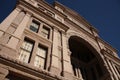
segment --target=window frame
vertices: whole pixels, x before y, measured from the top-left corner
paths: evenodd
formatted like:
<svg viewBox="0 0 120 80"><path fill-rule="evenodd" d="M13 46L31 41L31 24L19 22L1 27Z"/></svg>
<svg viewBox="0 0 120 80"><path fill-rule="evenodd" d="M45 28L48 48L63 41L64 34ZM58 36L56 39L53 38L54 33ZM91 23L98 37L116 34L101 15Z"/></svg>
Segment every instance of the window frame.
<svg viewBox="0 0 120 80"><path fill-rule="evenodd" d="M47 39L50 39L50 35L51 35L51 28L48 25L43 24L42 29L41 29L41 36ZM46 34L46 32L44 32L44 30L48 31L48 34ZM47 35L47 37L45 37ZM44 36L45 35L45 36Z"/></svg>
<svg viewBox="0 0 120 80"><path fill-rule="evenodd" d="M29 30L33 32L38 33L40 28L41 22L35 19L32 19L29 26ZM36 23L34 24L39 26L38 27L36 31L35 31L31 29L31 26L35 28L37 26L32 26L33 23Z"/></svg>
<svg viewBox="0 0 120 80"><path fill-rule="evenodd" d="M46 51L45 56L46 57L43 57L38 54L37 55L37 50L36 51L34 60L34 64L32 64L36 67L40 68L44 67L42 68L45 69L46 69L47 65L46 67L47 61L48 51L48 47L42 46L44 45L39 44L37 47L37 49L42 49L42 50ZM35 58L38 57L40 58L38 59L44 59L44 63L43 67L41 64L38 65L41 65L41 67L35 66Z"/></svg>
<svg viewBox="0 0 120 80"><path fill-rule="evenodd" d="M35 43L36 42L32 40L26 37L25 37L20 47L20 50L18 59L23 62L28 63L30 63L31 56L34 48ZM21 53L21 51L29 52L25 54L28 54L29 53L28 61L26 62L22 59L20 58L22 58L21 55L22 54L26 55L24 54L26 53ZM32 47L30 51L26 49L25 50L25 45L23 48L24 43L26 43L27 42L33 45L32 46ZM27 46L28 46L28 45L27 44Z"/></svg>
<svg viewBox="0 0 120 80"><path fill-rule="evenodd" d="M52 32L53 30L52 30L52 26L50 26L49 24L46 23L45 22L38 19L36 17L32 17L28 25L28 28L31 32L34 32L35 34L40 35L41 37L44 37L45 39L51 40L52 39L52 36L53 35ZM32 24L33 21L39 24L39 26L37 32L36 32L30 29L31 24ZM43 27L45 29L48 30L48 35L47 38L46 38L43 36L44 34L42 33L43 32ZM44 27L45 27L45 28ZM42 35L43 34L43 35Z"/></svg>

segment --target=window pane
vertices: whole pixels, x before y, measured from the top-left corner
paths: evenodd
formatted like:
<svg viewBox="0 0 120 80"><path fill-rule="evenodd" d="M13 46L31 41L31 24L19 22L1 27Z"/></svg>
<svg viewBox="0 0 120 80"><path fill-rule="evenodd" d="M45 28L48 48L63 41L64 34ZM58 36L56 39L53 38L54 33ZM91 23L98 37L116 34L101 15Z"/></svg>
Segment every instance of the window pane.
<svg viewBox="0 0 120 80"><path fill-rule="evenodd" d="M22 48L30 52L32 51L33 43L26 41L24 41L22 45Z"/></svg>
<svg viewBox="0 0 120 80"><path fill-rule="evenodd" d="M25 40L22 45L21 48L20 52L19 59L20 60L24 62L28 63L30 55L31 54L34 43L30 42L32 41Z"/></svg>
<svg viewBox="0 0 120 80"><path fill-rule="evenodd" d="M40 64L39 57L37 55L35 58L34 65L37 67L39 67L39 62Z"/></svg>
<svg viewBox="0 0 120 80"><path fill-rule="evenodd" d="M50 29L49 29L45 27L43 27L42 32L42 36L48 39L49 37L49 35Z"/></svg>
<svg viewBox="0 0 120 80"><path fill-rule="evenodd" d="M44 69L45 59L38 56L35 57L34 66L39 67Z"/></svg>
<svg viewBox="0 0 120 80"><path fill-rule="evenodd" d="M45 59L40 58L40 62L41 68L44 68Z"/></svg>
<svg viewBox="0 0 120 80"><path fill-rule="evenodd" d="M37 51L37 55L41 56L41 57L45 58L46 54L47 51L45 51L47 50L40 47L38 47Z"/></svg>
<svg viewBox="0 0 120 80"><path fill-rule="evenodd" d="M47 49L43 48L44 47L39 46L37 50L35 59L34 64L36 67L42 67L44 70L45 61L46 59Z"/></svg>
<svg viewBox="0 0 120 80"><path fill-rule="evenodd" d="M30 26L30 30L35 31L33 32L38 32L39 27L40 23L36 23L38 22L33 21Z"/></svg>
<svg viewBox="0 0 120 80"><path fill-rule="evenodd" d="M49 30L48 30L44 28L43 27L43 32L46 34L50 33L49 32Z"/></svg>
<svg viewBox="0 0 120 80"><path fill-rule="evenodd" d="M42 36L47 39L48 39L48 34L47 34L43 32L42 31Z"/></svg>
<svg viewBox="0 0 120 80"><path fill-rule="evenodd" d="M28 63L29 57L30 57L30 53L21 49L19 59L20 60L26 63Z"/></svg>

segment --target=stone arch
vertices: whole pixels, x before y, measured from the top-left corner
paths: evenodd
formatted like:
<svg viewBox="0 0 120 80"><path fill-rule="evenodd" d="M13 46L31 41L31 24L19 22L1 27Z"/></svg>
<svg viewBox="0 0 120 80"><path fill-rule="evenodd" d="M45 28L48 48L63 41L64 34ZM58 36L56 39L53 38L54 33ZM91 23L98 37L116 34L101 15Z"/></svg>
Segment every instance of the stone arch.
<svg viewBox="0 0 120 80"><path fill-rule="evenodd" d="M94 54L98 56L98 58L102 58L102 53L101 55L100 49L97 43L93 41L91 40L93 39L88 38L90 37L81 32L77 32L73 30L68 30L67 35L67 44L69 49L69 42L68 44L70 37L75 36L80 38L80 40L83 40L86 44L87 45L91 47L89 48L93 48L98 54Z"/></svg>
<svg viewBox="0 0 120 80"><path fill-rule="evenodd" d="M94 42L92 44L89 37L82 33L80 33L72 31L71 33L70 31L67 35L68 39L69 50L70 48L71 54L71 63L73 70L74 75L80 78L82 77L83 79L88 80L94 80L92 79L99 80L97 79L102 78L106 71L106 69L104 65L103 65L104 63L102 57L100 53L100 51L97 46ZM80 49L81 47L81 51ZM93 64L92 62L93 60ZM80 53L81 52L83 53ZM79 53L81 54L78 54Z"/></svg>

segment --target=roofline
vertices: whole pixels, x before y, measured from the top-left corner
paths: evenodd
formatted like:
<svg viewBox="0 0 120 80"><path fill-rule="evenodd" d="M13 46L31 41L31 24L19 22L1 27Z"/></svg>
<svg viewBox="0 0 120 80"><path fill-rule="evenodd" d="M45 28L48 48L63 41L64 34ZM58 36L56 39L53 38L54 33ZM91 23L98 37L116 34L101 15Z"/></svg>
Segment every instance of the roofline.
<svg viewBox="0 0 120 80"><path fill-rule="evenodd" d="M83 17L78 13L75 11L71 9L66 6L65 6L57 1L56 2L55 0L54 5L58 5L59 7L63 9L63 11L65 11L72 15L74 17L76 18L74 19L81 20L88 26L85 27L91 28L97 33L99 33L99 31L91 24ZM71 14L71 12L72 12L72 13Z"/></svg>

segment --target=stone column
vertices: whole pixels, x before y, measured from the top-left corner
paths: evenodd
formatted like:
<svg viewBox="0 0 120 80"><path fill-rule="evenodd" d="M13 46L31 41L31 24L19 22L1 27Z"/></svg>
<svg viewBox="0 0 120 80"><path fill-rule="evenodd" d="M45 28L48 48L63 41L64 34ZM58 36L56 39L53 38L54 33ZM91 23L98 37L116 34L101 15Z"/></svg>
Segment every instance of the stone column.
<svg viewBox="0 0 120 80"><path fill-rule="evenodd" d="M78 69L76 67L75 69L76 77L78 78L79 77L78 73Z"/></svg>
<svg viewBox="0 0 120 80"><path fill-rule="evenodd" d="M30 13L26 13L25 17L24 18L17 28L13 35L15 36L12 36L7 45L9 47L13 49L16 49L18 43L22 35L24 30L26 27L31 15Z"/></svg>
<svg viewBox="0 0 120 80"><path fill-rule="evenodd" d="M59 60L58 51L58 30L56 29L52 30L54 31L53 34L53 43L52 54L52 58L51 67L50 71L56 74L56 75L60 75L60 71L59 66L60 68L59 64Z"/></svg>
<svg viewBox="0 0 120 80"><path fill-rule="evenodd" d="M114 80L113 75L111 71L106 57L104 57L104 65L109 73L110 75L110 79L113 80Z"/></svg>
<svg viewBox="0 0 120 80"><path fill-rule="evenodd" d="M66 35L63 31L62 35L62 39L63 53L63 66L64 68L63 73L65 77L70 78L71 78L73 74L71 62L70 57L70 55L68 51L67 44L67 40Z"/></svg>
<svg viewBox="0 0 120 80"><path fill-rule="evenodd" d="M111 80L119 80L113 69L113 68L109 60L107 58L107 62L111 70L113 75L113 76L116 78Z"/></svg>
<svg viewBox="0 0 120 80"><path fill-rule="evenodd" d="M79 77L82 79L80 80L84 79L82 78L82 74L80 69L78 69Z"/></svg>
<svg viewBox="0 0 120 80"><path fill-rule="evenodd" d="M3 30L1 31L0 32L0 38L3 34L5 30L6 31L13 21L19 13L21 10L18 6L17 8L15 8L12 12L0 25L0 30Z"/></svg>
<svg viewBox="0 0 120 80"><path fill-rule="evenodd" d="M102 55L101 58L103 59L104 65L106 68L106 69L108 72L110 76L108 77L112 80L114 80L113 74L110 69L108 62L109 61L105 56L106 52L103 50L101 50Z"/></svg>
<svg viewBox="0 0 120 80"><path fill-rule="evenodd" d="M111 62L111 64L113 68L116 73L116 74L120 80L120 76L113 62Z"/></svg>

